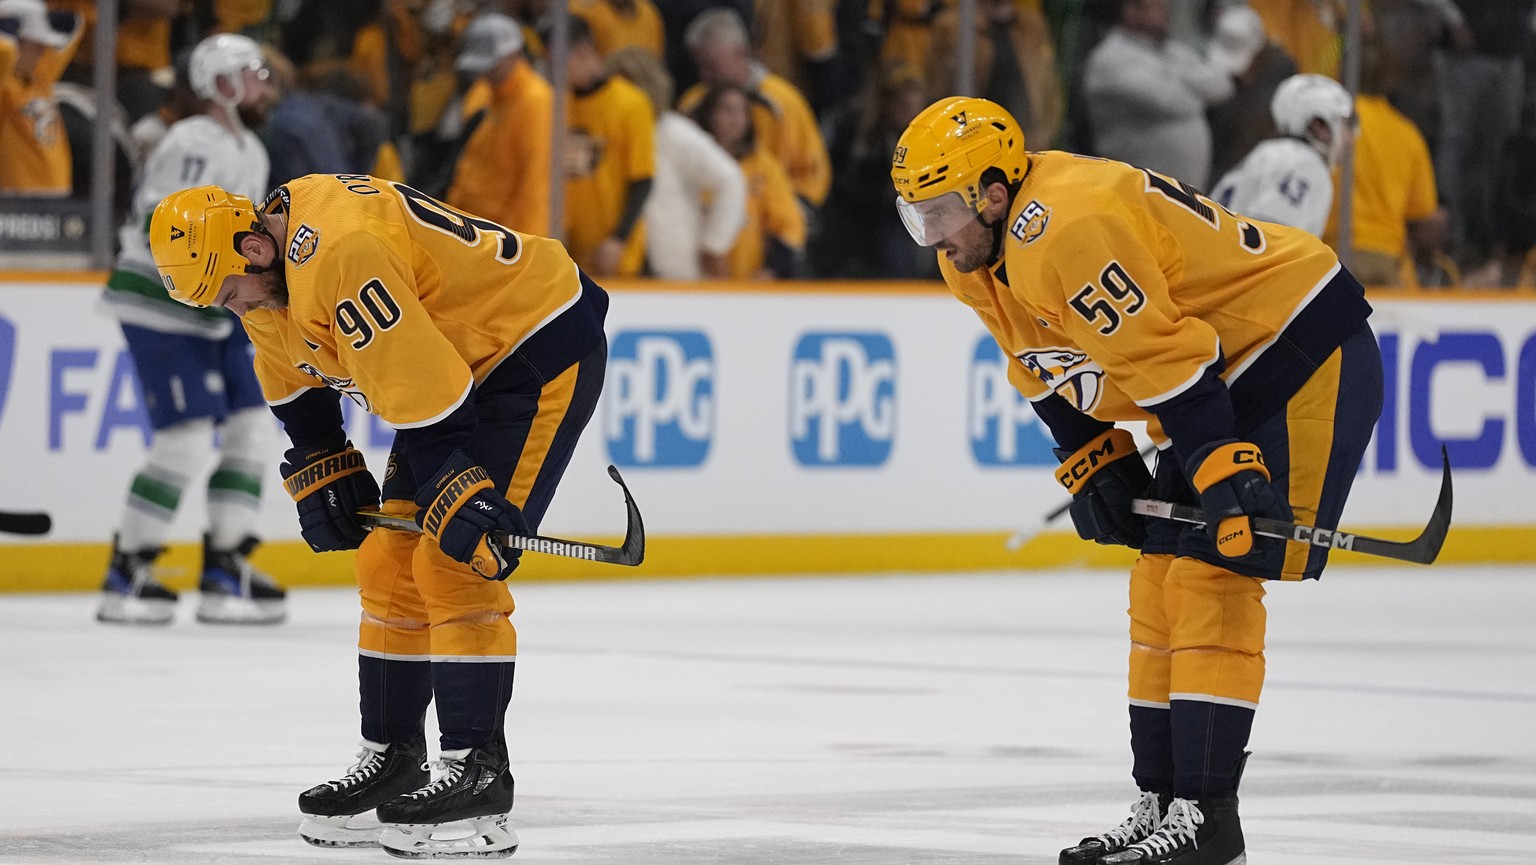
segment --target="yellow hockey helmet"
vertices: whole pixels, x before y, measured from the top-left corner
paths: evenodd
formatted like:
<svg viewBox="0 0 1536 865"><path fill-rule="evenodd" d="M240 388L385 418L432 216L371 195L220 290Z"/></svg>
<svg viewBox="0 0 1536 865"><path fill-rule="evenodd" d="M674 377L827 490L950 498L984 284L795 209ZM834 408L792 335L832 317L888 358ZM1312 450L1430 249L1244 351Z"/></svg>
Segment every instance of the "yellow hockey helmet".
<svg viewBox="0 0 1536 865"><path fill-rule="evenodd" d="M897 207L910 233L921 246L932 246L962 227L985 208L983 174L995 167L1010 185L1023 179L1028 163L1024 135L1016 120L999 104L980 98L950 97L935 102L913 119L898 141L892 159L891 178L898 194Z"/></svg>
<svg viewBox="0 0 1536 865"><path fill-rule="evenodd" d="M236 236L256 229L256 209L249 198L228 192L215 184L176 192L161 201L152 214L149 229L151 254L170 297L190 306L202 307L211 306L226 276L246 274L248 262L236 249Z"/></svg>

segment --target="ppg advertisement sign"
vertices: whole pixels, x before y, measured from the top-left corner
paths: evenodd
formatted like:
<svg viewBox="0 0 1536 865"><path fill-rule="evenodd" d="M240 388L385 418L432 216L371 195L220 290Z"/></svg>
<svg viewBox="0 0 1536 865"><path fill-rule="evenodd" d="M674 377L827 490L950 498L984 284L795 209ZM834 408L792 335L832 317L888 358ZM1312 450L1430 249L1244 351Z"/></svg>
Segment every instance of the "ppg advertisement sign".
<svg viewBox="0 0 1536 865"><path fill-rule="evenodd" d="M803 334L795 345L790 373L789 406L790 433L794 458L803 466L880 466L890 457L895 428L896 373L895 352L891 339L884 333L841 333L817 332Z"/></svg>
<svg viewBox="0 0 1536 865"><path fill-rule="evenodd" d="M1055 466L1057 462L1052 453L1052 442L1029 403L1010 383L1007 376L1009 360L992 337L983 335L975 344L970 371L967 419L967 434L972 455L978 464L985 466Z"/></svg>
<svg viewBox="0 0 1536 865"><path fill-rule="evenodd" d="M715 425L715 362L711 343L704 333L697 331L622 331L611 342L606 392L605 437L611 461L622 467L696 467L703 464L709 453Z"/></svg>

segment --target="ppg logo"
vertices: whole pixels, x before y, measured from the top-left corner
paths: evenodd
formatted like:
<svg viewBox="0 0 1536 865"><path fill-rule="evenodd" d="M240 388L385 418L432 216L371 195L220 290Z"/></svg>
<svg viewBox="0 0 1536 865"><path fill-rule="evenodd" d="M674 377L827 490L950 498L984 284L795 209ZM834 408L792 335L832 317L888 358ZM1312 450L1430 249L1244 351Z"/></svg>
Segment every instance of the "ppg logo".
<svg viewBox="0 0 1536 865"><path fill-rule="evenodd" d="M1052 441L1027 400L1012 385L1007 378L1008 360L992 336L983 336L976 343L969 377L968 436L972 453L977 463L986 466L1058 465L1052 450Z"/></svg>
<svg viewBox="0 0 1536 865"><path fill-rule="evenodd" d="M12 376L16 346L15 327L13 323L4 316L0 316L0 417L2 417Z"/></svg>
<svg viewBox="0 0 1536 865"><path fill-rule="evenodd" d="M708 337L699 331L623 331L614 338L610 352L605 434L611 461L623 467L682 467L702 465L708 454L714 427L714 357Z"/></svg>
<svg viewBox="0 0 1536 865"><path fill-rule="evenodd" d="M895 361L893 345L887 335L874 333L807 333L800 338L794 350L790 384L790 430L794 455L800 464L808 466L873 466L883 464L890 455L895 429Z"/></svg>

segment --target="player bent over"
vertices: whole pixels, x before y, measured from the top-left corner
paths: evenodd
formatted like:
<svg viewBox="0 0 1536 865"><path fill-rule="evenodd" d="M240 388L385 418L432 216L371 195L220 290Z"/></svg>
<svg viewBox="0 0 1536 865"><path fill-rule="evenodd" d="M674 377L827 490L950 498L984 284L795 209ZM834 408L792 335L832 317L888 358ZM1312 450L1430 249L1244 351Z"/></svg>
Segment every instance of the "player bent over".
<svg viewBox="0 0 1536 865"><path fill-rule="evenodd" d="M1246 221L1173 178L1117 162L1058 152L1027 153L1019 126L1003 108L984 99L952 98L935 103L913 120L894 149L892 175L903 220L919 244L936 247L945 280L956 297L973 308L1008 355L1010 380L1029 399L1059 445L1059 479L1073 495L1070 515L1082 538L1139 549L1130 580L1129 727L1139 798L1123 824L1060 852L1061 863L1228 865L1246 860L1236 794L1264 678L1265 582L1320 577L1327 550L1253 535L1250 520L1259 516L1335 528L1382 404L1382 368L1362 288L1321 241L1297 229ZM1210 530L1132 514L1131 499L1141 495L1202 506ZM1151 475L1118 421L1144 421L1160 452Z"/></svg>
<svg viewBox="0 0 1536 865"><path fill-rule="evenodd" d="M222 306L240 315L256 348L256 370L267 402L292 441L283 469L285 487L296 501L304 539L317 551L357 548L356 573L363 607L358 658L363 749L350 773L300 794L301 836L320 846L382 845L399 856L508 856L519 842L506 820L514 798L503 722L513 688L517 633L508 618L515 606L504 581L518 564L517 551L501 551L487 540L492 531L526 534L536 530L602 390L607 349L603 328L608 295L580 271L558 241L520 233L448 207L404 185L360 175L309 175L276 189L260 207L215 186L172 194L155 211L150 230L155 259L173 297L195 305ZM360 528L354 512L380 502L381 491L343 429L339 400L344 394L397 430L382 489L383 511L416 517L423 534ZM436 700L442 755L426 773L425 711ZM385 830L351 827L349 818L375 808Z"/></svg>
<svg viewBox="0 0 1536 865"><path fill-rule="evenodd" d="M167 195L192 183L218 183L238 194L259 195L268 188L268 154L251 126L259 126L272 97L261 52L254 40L235 34L218 34L196 44L188 63L188 83L200 99L198 112L173 124L149 156L134 195L133 209L119 233L121 249L103 297L103 307L119 320L133 361L154 435L144 463L133 477L97 612L99 621L135 624L165 624L173 618L177 594L157 581L152 572L192 473L217 460L207 482L208 531L205 536L197 620L210 623L278 623L286 617L285 591L247 561L258 542L253 533L270 444L271 422L252 368L250 342L233 316L219 309L191 310L168 297L153 262L145 224L155 206Z"/></svg>

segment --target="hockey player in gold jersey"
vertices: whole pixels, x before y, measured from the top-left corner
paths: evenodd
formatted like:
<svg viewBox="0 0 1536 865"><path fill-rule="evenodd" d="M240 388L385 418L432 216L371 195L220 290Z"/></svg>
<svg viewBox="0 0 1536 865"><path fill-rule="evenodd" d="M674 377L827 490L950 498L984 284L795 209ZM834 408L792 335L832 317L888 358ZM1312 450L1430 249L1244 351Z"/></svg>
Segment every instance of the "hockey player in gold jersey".
<svg viewBox="0 0 1536 865"><path fill-rule="evenodd" d="M536 530L601 392L606 358L606 293L579 270L560 243L459 212L405 185L361 175L309 175L274 191L261 206L211 185L172 194L155 209L150 227L153 256L171 296L194 305L223 306L240 315L256 349L255 368L267 401L293 443L282 469L306 540L317 551L358 548L356 570L363 609L358 648L363 748L351 773L300 795L305 840L325 847L378 844L405 855L510 855L518 840L506 823L513 793L503 726L517 657L512 598L504 581L519 562L487 541L492 530L526 534ZM362 529L355 511L381 501L380 489L342 428L342 396L377 415L397 431L381 493L384 512L416 516L424 534ZM442 752L435 782L425 772L424 714L436 700ZM476 829L470 840L450 844L432 838L432 827L467 819ZM350 827L348 818L376 807L385 830Z"/></svg>
<svg viewBox="0 0 1536 865"><path fill-rule="evenodd" d="M1249 520L1261 516L1335 528L1382 404L1382 368L1362 288L1324 244L1300 230L1244 219L1176 180L1126 164L1060 152L1027 152L1019 125L999 105L981 99L951 98L935 103L913 120L895 147L891 172L903 220L919 244L936 247L945 281L958 299L972 307L1012 361L1008 374L1058 442L1059 480L1073 496L1070 513L1080 537L1139 549L1130 582L1129 708L1134 780L1142 792L1123 824L1060 852L1061 863L1227 865L1245 859L1236 793L1264 678L1265 581L1318 578L1327 550L1253 535ZM1209 528L1145 519L1130 510L1138 495L1200 505ZM1160 449L1150 474L1121 422L1143 421Z"/></svg>

